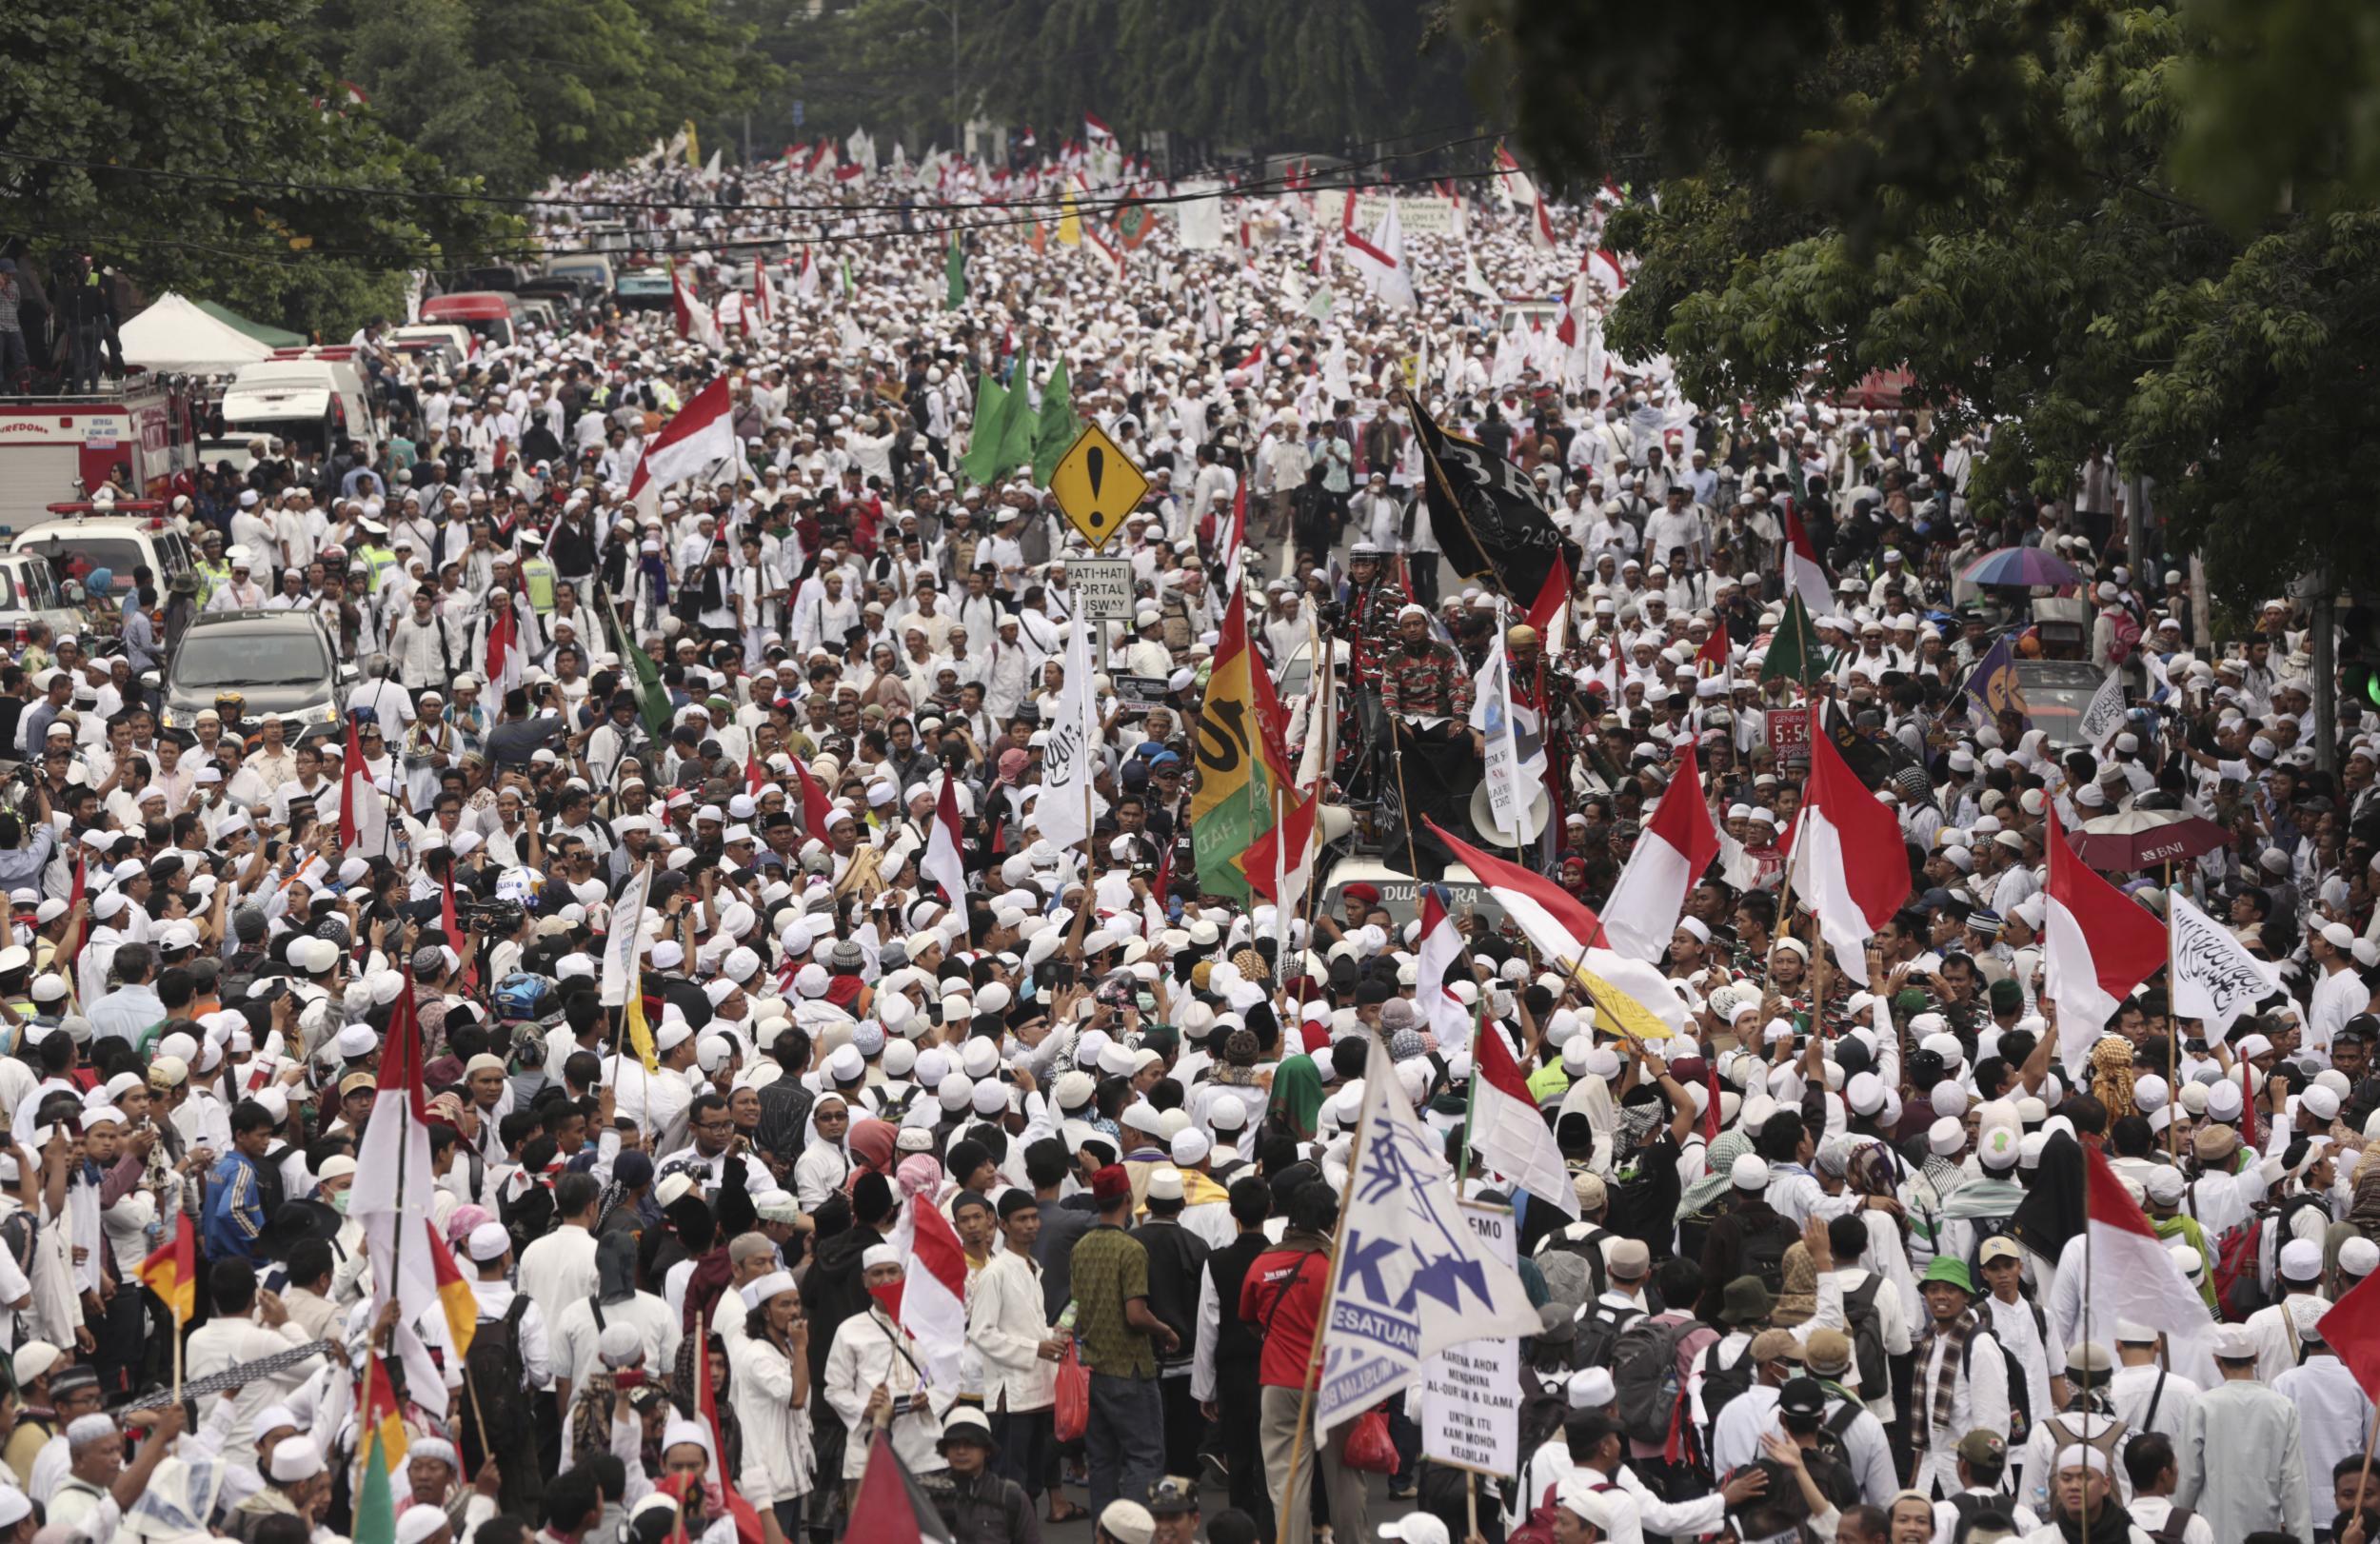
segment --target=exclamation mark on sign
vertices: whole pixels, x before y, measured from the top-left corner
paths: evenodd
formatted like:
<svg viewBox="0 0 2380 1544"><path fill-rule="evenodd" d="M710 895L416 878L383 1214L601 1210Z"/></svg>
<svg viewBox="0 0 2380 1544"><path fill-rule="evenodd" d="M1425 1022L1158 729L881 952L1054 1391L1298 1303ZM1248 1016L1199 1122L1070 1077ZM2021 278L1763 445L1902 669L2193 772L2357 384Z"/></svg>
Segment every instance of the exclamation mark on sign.
<svg viewBox="0 0 2380 1544"><path fill-rule="evenodd" d="M1085 461L1086 471L1094 500L1098 499L1103 473L1104 451L1096 446L1086 448Z"/></svg>

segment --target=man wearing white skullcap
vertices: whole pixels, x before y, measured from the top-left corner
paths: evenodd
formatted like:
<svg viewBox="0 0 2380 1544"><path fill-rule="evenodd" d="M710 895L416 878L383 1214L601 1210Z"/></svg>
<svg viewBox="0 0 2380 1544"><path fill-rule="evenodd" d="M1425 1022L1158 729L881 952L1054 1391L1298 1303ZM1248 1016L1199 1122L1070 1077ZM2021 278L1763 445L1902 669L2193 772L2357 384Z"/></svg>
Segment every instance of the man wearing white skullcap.
<svg viewBox="0 0 2380 1544"><path fill-rule="evenodd" d="M848 1431L863 1431L870 1422L886 1422L897 1453L913 1471L922 1472L946 1467L937 1448L941 1426L922 1390L919 1353L908 1334L887 1311L884 1292L902 1283L904 1273L900 1252L887 1243L870 1244L862 1255L862 1278L872 1298L866 1311L847 1316L835 1331L825 1362L825 1397ZM842 1475L848 1488L856 1485L866 1460L865 1442L845 1445Z"/></svg>
<svg viewBox="0 0 2380 1544"><path fill-rule="evenodd" d="M214 1308L210 1317L191 1333L186 1344L186 1376L192 1379L209 1376L230 1367L284 1354L309 1341L276 1295L259 1293L254 1271L240 1261L215 1261L208 1267L203 1286ZM234 1399L234 1415L222 1442L228 1461L239 1467L253 1469L255 1422L261 1412L288 1398L324 1363L318 1355L272 1376L252 1378L243 1384Z"/></svg>
<svg viewBox="0 0 2380 1544"><path fill-rule="evenodd" d="M466 1250L476 1272L470 1284L482 1321L509 1319L515 1326L522 1363L522 1391L532 1395L554 1387L547 1321L536 1301L514 1288L506 1277L512 1257L510 1235L503 1223L489 1220L475 1227L466 1239ZM501 1442L496 1446L500 1458L511 1461Z"/></svg>
<svg viewBox="0 0 2380 1544"><path fill-rule="evenodd" d="M2298 1540L2312 1537L2302 1432L2296 1406L2258 1377L2256 1337L2242 1324L2220 1324L2212 1332L2212 1353L2222 1380L2203 1393L2188 1418L2176 1452L2180 1477L2173 1500L2204 1516L2218 1540L2242 1540L2258 1532L2277 1530Z"/></svg>

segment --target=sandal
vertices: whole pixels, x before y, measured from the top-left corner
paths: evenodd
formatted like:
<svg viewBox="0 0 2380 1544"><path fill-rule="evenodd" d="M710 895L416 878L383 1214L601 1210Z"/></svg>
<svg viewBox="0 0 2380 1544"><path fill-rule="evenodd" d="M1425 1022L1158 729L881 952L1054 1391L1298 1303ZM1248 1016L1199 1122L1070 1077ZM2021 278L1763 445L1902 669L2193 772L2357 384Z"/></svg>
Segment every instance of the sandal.
<svg viewBox="0 0 2380 1544"><path fill-rule="evenodd" d="M1051 1510L1046 1521L1052 1526L1090 1516L1088 1509L1053 1496L1051 1503Z"/></svg>

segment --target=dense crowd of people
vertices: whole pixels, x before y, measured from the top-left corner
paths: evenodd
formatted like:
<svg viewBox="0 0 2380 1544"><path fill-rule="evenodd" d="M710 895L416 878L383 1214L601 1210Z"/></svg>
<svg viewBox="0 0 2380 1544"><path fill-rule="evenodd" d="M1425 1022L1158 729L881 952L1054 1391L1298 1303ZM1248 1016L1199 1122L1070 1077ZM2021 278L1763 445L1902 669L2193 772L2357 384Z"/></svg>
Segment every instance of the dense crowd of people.
<svg viewBox="0 0 2380 1544"><path fill-rule="evenodd" d="M1239 236L1204 246L1171 213L1122 228L1099 192L1142 173L1100 149L995 176L946 158L813 180L800 161L712 179L657 165L581 180L543 233L563 251L617 204L641 251L673 254L690 309L590 309L440 372L368 327L354 341L389 421L379 448L271 445L170 501L198 566L122 577L122 643L165 654L194 614L312 610L359 676L328 731L223 703L171 729L125 659L32 632L0 680L19 778L0 827L14 936L0 956L0 1346L10 1357L0 1532L297 1544L358 1531L383 1399L407 1448L393 1485L396 1544L832 1538L870 1501L871 1455L895 1455L947 1538L1020 1544L1081 1514L1113 1544L1669 1539L2362 1541L2372 1403L2320 1326L2380 1260L2380 1174L2361 1162L2379 1105L2374 720L2351 706L2321 743L2306 601L2276 599L2227 638L2109 461L2078 468L2068 497L1969 496L1976 438L1942 443L1920 414L1815 398L1769 414L1688 403L1664 366L1604 350L1598 208L1537 210L1483 185L1402 239L1421 304L1351 277L1329 192L1226 193ZM1516 1208L1518 1272L1543 1322L1519 1349L1515 1472L1480 1477L1426 1457L1419 1391L1387 1401L1388 1460L1305 1412L1373 1047L1446 1145L1445 1184ZM1331 881L1352 840L1398 874L1450 858L1417 816L1460 819L1497 690L1529 710L1547 815L1525 863L1600 909L1671 800L1705 803L1722 838L1673 917L1627 918L1668 995L1644 1039L1480 887L1453 898L1445 955L1410 882ZM2220 828L2182 863L2111 873L2133 906L2207 908L2271 974L2271 991L2228 1024L2190 1017L2153 976L2068 1054L2045 983L2050 842L2122 813ZM1286 908L1202 866L1192 817L1211 674L1235 626L1289 699L1282 732L1332 804L1374 804L1434 750L1433 795L1330 847ZM982 384L1105 428L1153 484L1104 554L1130 560L1134 615L1097 633L1093 834L1053 842L1037 816L1088 552L1030 462L985 467L975 422ZM1907 896L1850 960L1821 940L1787 881L1810 744L1831 726L1906 841ZM1417 411L1516 470L1577 553L1557 615L1454 565ZM2079 1208L2085 1148L2107 1159L2209 1312L2194 1337L2094 1313L2039 1215ZM447 1316L407 1314L351 1206L367 1130L410 1085L428 1129L429 1222L455 1264ZM1466 1145L1483 1037L1517 1068L1565 1162L1568 1194L1529 1194ZM2059 652L2130 681L2130 705L2094 743L1980 677ZM643 452L718 377L729 382L735 451L692 479L638 486ZM944 223L1081 172L1076 241L1056 218ZM197 1242L195 1324L180 1327L142 1268L185 1231ZM1970 582L1972 561L2013 546L2050 564L2032 585ZM957 1279L961 1332L921 1333L920 1295ZM1812 634L1792 669L1763 669L1796 614ZM1487 298L1562 294L1557 315Z"/></svg>

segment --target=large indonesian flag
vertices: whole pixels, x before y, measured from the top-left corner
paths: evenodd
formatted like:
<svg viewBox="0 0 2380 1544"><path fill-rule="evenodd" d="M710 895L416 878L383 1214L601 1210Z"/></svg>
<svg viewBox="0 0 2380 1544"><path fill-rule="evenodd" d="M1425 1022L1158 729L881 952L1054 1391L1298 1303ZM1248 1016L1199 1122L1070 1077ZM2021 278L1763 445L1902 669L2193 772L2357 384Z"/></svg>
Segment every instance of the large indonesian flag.
<svg viewBox="0 0 2380 1544"><path fill-rule="evenodd" d="M936 882L942 889L948 904L963 927L967 921L965 881L962 856L963 841L955 780L945 775L942 783L924 854L919 865L921 874Z"/></svg>
<svg viewBox="0 0 2380 1544"><path fill-rule="evenodd" d="M1501 1028L1482 1023L1475 1044L1475 1087L1471 1127L1472 1148L1483 1163L1543 1203L1571 1217L1577 1216L1577 1202L1562 1154L1507 1046Z"/></svg>
<svg viewBox="0 0 2380 1544"><path fill-rule="evenodd" d="M1872 795L1847 765L1829 736L1822 732L1811 735L1812 758L1790 876L1797 895L1817 917L1822 939L1833 947L1842 974L1864 986L1869 984L1863 945L1910 896L1910 874L1899 824L1892 810Z"/></svg>
<svg viewBox="0 0 2380 1544"><path fill-rule="evenodd" d="M491 613L486 640L486 658L483 662L489 696L499 702L507 691L520 684L525 674L526 659L520 639L515 602L507 598L504 605Z"/></svg>
<svg viewBox="0 0 2380 1544"><path fill-rule="evenodd" d="M658 517L660 490L666 486L700 475L737 454L727 378L722 375L695 393L645 448L630 480L629 498Z"/></svg>
<svg viewBox="0 0 2380 1544"><path fill-rule="evenodd" d="M1720 855L1718 834L1704 802L1692 741L1681 739L1676 769L1652 821L1647 823L1601 914L1612 945L1621 954L1656 964L1665 953L1692 886Z"/></svg>
<svg viewBox="0 0 2380 1544"><path fill-rule="evenodd" d="M1495 897L1546 961L1558 971L1577 970L1580 983L1589 987L1598 1006L1623 1030L1647 1039L1684 1031L1688 1018L1685 1006L1658 969L1614 950L1602 920L1549 879L1462 841L1433 821L1428 827Z"/></svg>
<svg viewBox="0 0 2380 1544"><path fill-rule="evenodd" d="M968 1330L965 1299L967 1266L962 1244L952 1226L927 1194L912 1197L912 1223L898 1319L916 1343L929 1388L954 1395L960 1387L960 1364Z"/></svg>
<svg viewBox="0 0 2380 1544"><path fill-rule="evenodd" d="M2047 810L2048 866L2045 966L2048 998L2056 1005L2060 1057L2071 1075L2083 1065L2124 998L2167 961L2167 937L2159 923L2075 855L2065 841L2053 807Z"/></svg>
<svg viewBox="0 0 2380 1544"><path fill-rule="evenodd" d="M2161 1238L2096 1147L2085 1147L2086 1178L2087 1276L2083 1297L2096 1321L2129 1319L2181 1338L2193 1337L2211 1326L2204 1299L2178 1270Z"/></svg>
<svg viewBox="0 0 2380 1544"><path fill-rule="evenodd" d="M1787 589L1799 595L1814 618L1832 610L1834 597L1832 584L1796 509L1789 504L1784 512L1784 575Z"/></svg>

